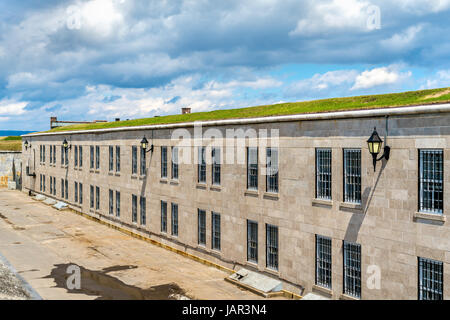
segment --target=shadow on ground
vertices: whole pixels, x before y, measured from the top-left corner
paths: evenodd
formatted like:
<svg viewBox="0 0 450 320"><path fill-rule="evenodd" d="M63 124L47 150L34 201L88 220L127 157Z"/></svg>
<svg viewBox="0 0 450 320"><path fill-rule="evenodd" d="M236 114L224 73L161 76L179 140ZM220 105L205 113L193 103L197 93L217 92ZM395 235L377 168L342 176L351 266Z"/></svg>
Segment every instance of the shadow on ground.
<svg viewBox="0 0 450 320"><path fill-rule="evenodd" d="M78 265L69 263L70 264L58 264L52 269L51 274L44 277L54 279L57 287L66 289L68 293L83 294L93 296L97 296L96 300L170 300L191 299L185 295L185 291L179 287L176 283L172 283L155 286L145 289L129 285L107 273L111 272L138 268L131 265L107 267L100 271L90 270ZM69 267L74 268L74 266L79 268L80 272L80 289L70 289L66 282L71 276L70 283L75 283L72 281L74 273L69 271Z"/></svg>

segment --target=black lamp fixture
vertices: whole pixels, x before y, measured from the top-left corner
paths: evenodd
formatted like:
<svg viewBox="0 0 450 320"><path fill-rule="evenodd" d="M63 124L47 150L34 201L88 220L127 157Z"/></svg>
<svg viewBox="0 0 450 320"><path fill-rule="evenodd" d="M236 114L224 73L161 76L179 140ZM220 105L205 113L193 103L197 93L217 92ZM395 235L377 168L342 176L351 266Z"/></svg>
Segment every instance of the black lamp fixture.
<svg viewBox="0 0 450 320"><path fill-rule="evenodd" d="M373 161L374 171L376 170L376 162L382 160L383 158L387 160L389 160L390 151L390 147L386 145L384 146L384 150L383 154L380 158L376 159L381 150L381 147L383 143L382 139L380 138L377 132L375 127L373 132L369 139L367 140L369 151L373 157Z"/></svg>
<svg viewBox="0 0 450 320"><path fill-rule="evenodd" d="M70 150L71 148L71 144L70 146L66 139L64 139L63 144L62 144L65 149L69 148Z"/></svg>
<svg viewBox="0 0 450 320"><path fill-rule="evenodd" d="M31 149L31 143L29 144L28 140L25 140L24 144L25 150L27 150L29 146Z"/></svg>
<svg viewBox="0 0 450 320"><path fill-rule="evenodd" d="M148 144L149 144L148 141L145 136L144 136L140 143L141 144L141 148L147 152L151 152L149 151L153 152L154 147L153 144L151 145L149 150L147 150Z"/></svg>

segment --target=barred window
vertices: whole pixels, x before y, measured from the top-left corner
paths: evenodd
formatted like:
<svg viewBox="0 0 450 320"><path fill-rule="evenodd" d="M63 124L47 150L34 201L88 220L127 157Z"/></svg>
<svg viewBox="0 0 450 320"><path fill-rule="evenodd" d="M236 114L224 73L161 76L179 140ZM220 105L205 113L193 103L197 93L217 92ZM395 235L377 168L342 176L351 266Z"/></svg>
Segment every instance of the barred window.
<svg viewBox="0 0 450 320"><path fill-rule="evenodd" d="M141 147L140 150L141 150L140 155L140 175L145 175L146 173L146 151L145 149Z"/></svg>
<svg viewBox="0 0 450 320"><path fill-rule="evenodd" d="M57 196L56 195L56 177L53 177L53 195Z"/></svg>
<svg viewBox="0 0 450 320"><path fill-rule="evenodd" d="M266 225L266 267L274 270L278 270L278 227L273 225L267 224Z"/></svg>
<svg viewBox="0 0 450 320"><path fill-rule="evenodd" d="M82 204L83 202L83 184L81 183L79 183L79 203Z"/></svg>
<svg viewBox="0 0 450 320"><path fill-rule="evenodd" d="M171 203L171 234L174 236L178 236L178 204Z"/></svg>
<svg viewBox="0 0 450 320"><path fill-rule="evenodd" d="M219 250L221 250L221 231L220 214L213 212L212 213L212 218L211 222L212 230L212 249Z"/></svg>
<svg viewBox="0 0 450 320"><path fill-rule="evenodd" d="M418 287L419 291L418 296L419 300L443 300L443 262L419 257L418 258Z"/></svg>
<svg viewBox="0 0 450 320"><path fill-rule="evenodd" d="M132 146L132 174L137 174L137 146Z"/></svg>
<svg viewBox="0 0 450 320"><path fill-rule="evenodd" d="M65 180L65 199L68 199L68 180ZM44 190L45 188L45 182L44 184Z"/></svg>
<svg viewBox="0 0 450 320"><path fill-rule="evenodd" d="M118 191L116 191L116 217L120 217L120 192Z"/></svg>
<svg viewBox="0 0 450 320"><path fill-rule="evenodd" d="M69 162L68 153L68 148L64 148L64 150L65 156L64 154L65 161L65 165L67 166ZM44 160L45 162L45 159Z"/></svg>
<svg viewBox="0 0 450 320"><path fill-rule="evenodd" d="M78 182L74 182L74 202L77 203L78 201Z"/></svg>
<svg viewBox="0 0 450 320"><path fill-rule="evenodd" d="M120 172L120 146L116 146L116 172Z"/></svg>
<svg viewBox="0 0 450 320"><path fill-rule="evenodd" d="M41 173L40 175L40 190L42 193L43 189L43 178Z"/></svg>
<svg viewBox="0 0 450 320"><path fill-rule="evenodd" d="M78 165L78 146L75 146L74 149L74 166L77 167Z"/></svg>
<svg viewBox="0 0 450 320"><path fill-rule="evenodd" d="M206 245L206 212L207 211L198 209L198 244L202 245Z"/></svg>
<svg viewBox="0 0 450 320"><path fill-rule="evenodd" d="M161 232L167 232L167 202L163 201L161 201Z"/></svg>
<svg viewBox="0 0 450 320"><path fill-rule="evenodd" d="M361 203L361 149L344 149L344 201L351 203Z"/></svg>
<svg viewBox="0 0 450 320"><path fill-rule="evenodd" d="M43 160L44 164L46 160L45 157L45 153L46 153L45 149L45 145L43 145Z"/></svg>
<svg viewBox="0 0 450 320"><path fill-rule="evenodd" d="M64 165L65 163L64 157L65 153L65 152L64 148L65 149L62 145L60 148L61 152L61 165Z"/></svg>
<svg viewBox="0 0 450 320"><path fill-rule="evenodd" d="M109 171L113 171L113 154L114 156L113 150L113 146L109 146Z"/></svg>
<svg viewBox="0 0 450 320"><path fill-rule="evenodd" d="M178 147L172 147L172 150L171 155L172 155L171 159L171 163L172 179L178 179L179 170L178 157Z"/></svg>
<svg viewBox="0 0 450 320"><path fill-rule="evenodd" d="M82 146L79 146L79 161L78 166L81 168L83 164L83 155Z"/></svg>
<svg viewBox="0 0 450 320"><path fill-rule="evenodd" d="M161 178L167 178L167 147L165 146L161 146Z"/></svg>
<svg viewBox="0 0 450 320"><path fill-rule="evenodd" d="M110 189L109 192L109 214L112 215L113 215L114 207L113 202L114 204L114 198L113 200L114 195L113 194L113 190Z"/></svg>
<svg viewBox="0 0 450 320"><path fill-rule="evenodd" d="M46 179L46 177L47 176L43 175L43 192L47 191L46 190L46 185L45 187L46 183L45 185Z"/></svg>
<svg viewBox="0 0 450 320"><path fill-rule="evenodd" d="M50 177L50 194L53 194L53 179L54 178Z"/></svg>
<svg viewBox="0 0 450 320"><path fill-rule="evenodd" d="M96 190L96 210L99 210L100 208L100 189L97 185Z"/></svg>
<svg viewBox="0 0 450 320"><path fill-rule="evenodd" d="M419 211L432 213L443 214L443 150L419 150Z"/></svg>
<svg viewBox="0 0 450 320"><path fill-rule="evenodd" d="M146 223L146 197L140 197L140 221L141 225L145 225Z"/></svg>
<svg viewBox="0 0 450 320"><path fill-rule="evenodd" d="M198 150L198 182L201 183L206 183L206 147L199 147Z"/></svg>
<svg viewBox="0 0 450 320"><path fill-rule="evenodd" d="M94 186L91 185L90 188L90 208L92 208L93 210L94 206Z"/></svg>
<svg viewBox="0 0 450 320"><path fill-rule="evenodd" d="M247 150L247 189L252 190L257 190L258 188L258 148L256 147L248 147Z"/></svg>
<svg viewBox="0 0 450 320"><path fill-rule="evenodd" d="M53 148L54 147L50 146L50 163L53 163Z"/></svg>
<svg viewBox="0 0 450 320"><path fill-rule="evenodd" d="M63 198L64 200L65 196L64 186L65 187L64 179L61 179L61 198Z"/></svg>
<svg viewBox="0 0 450 320"><path fill-rule="evenodd" d="M220 148L216 147L212 148L212 184L215 185L220 185L221 183L221 157Z"/></svg>
<svg viewBox="0 0 450 320"><path fill-rule="evenodd" d="M361 248L360 244L352 243L344 241L343 243L344 247L343 249L344 277L344 286L343 290L345 294L359 298L361 297Z"/></svg>
<svg viewBox="0 0 450 320"><path fill-rule="evenodd" d="M96 165L96 169L99 169L100 167L100 148L101 147L97 146L95 148L96 153L95 157Z"/></svg>
<svg viewBox="0 0 450 320"><path fill-rule="evenodd" d="M331 288L332 282L332 242L331 238L316 235L316 284L326 288Z"/></svg>
<svg viewBox="0 0 450 320"><path fill-rule="evenodd" d="M53 148L53 163L56 164L56 145L54 145Z"/></svg>
<svg viewBox="0 0 450 320"><path fill-rule="evenodd" d="M94 167L94 146L90 146L90 168L93 169Z"/></svg>
<svg viewBox="0 0 450 320"><path fill-rule="evenodd" d="M331 166L332 164L332 153L331 149L316 149L316 198L319 199L331 200L332 180Z"/></svg>
<svg viewBox="0 0 450 320"><path fill-rule="evenodd" d="M136 195L132 195L132 221L133 223L137 223L137 197Z"/></svg>
<svg viewBox="0 0 450 320"><path fill-rule="evenodd" d="M248 220L247 221L247 260L251 262L257 263L258 261L258 223L254 221Z"/></svg>
<svg viewBox="0 0 450 320"><path fill-rule="evenodd" d="M266 151L266 191L269 192L274 193L278 193L278 149L276 148L267 148Z"/></svg>

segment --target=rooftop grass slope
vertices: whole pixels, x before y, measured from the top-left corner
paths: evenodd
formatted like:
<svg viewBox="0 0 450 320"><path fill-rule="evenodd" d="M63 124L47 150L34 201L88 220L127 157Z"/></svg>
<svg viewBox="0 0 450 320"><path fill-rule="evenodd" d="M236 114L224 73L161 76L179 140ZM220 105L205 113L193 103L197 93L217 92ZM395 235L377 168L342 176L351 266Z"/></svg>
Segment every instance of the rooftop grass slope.
<svg viewBox="0 0 450 320"><path fill-rule="evenodd" d="M399 93L336 98L298 102L284 103L251 107L236 109L230 109L184 114L147 118L102 123L80 124L55 128L46 132L72 131L81 130L89 130L161 124L166 124L199 121L248 118L300 114L338 111L395 107L432 104L450 102L450 87L444 88L405 92Z"/></svg>
<svg viewBox="0 0 450 320"><path fill-rule="evenodd" d="M7 137L0 137L0 151L21 151L22 149L22 138L19 136L9 136Z"/></svg>

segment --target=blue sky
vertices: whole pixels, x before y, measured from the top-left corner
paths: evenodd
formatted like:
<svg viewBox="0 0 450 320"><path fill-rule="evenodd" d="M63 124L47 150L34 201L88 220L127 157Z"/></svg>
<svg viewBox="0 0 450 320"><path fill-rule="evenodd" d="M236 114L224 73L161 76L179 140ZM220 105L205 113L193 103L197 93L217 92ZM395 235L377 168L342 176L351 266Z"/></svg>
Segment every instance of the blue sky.
<svg viewBox="0 0 450 320"><path fill-rule="evenodd" d="M450 86L450 0L409 0L387 1L345 0L226 0L137 0L35 1L31 0L13 1L0 0L0 129L44 130L48 128L50 115L66 120L127 119L179 113L182 107L190 107L195 111L201 111L322 98L393 92Z"/></svg>

